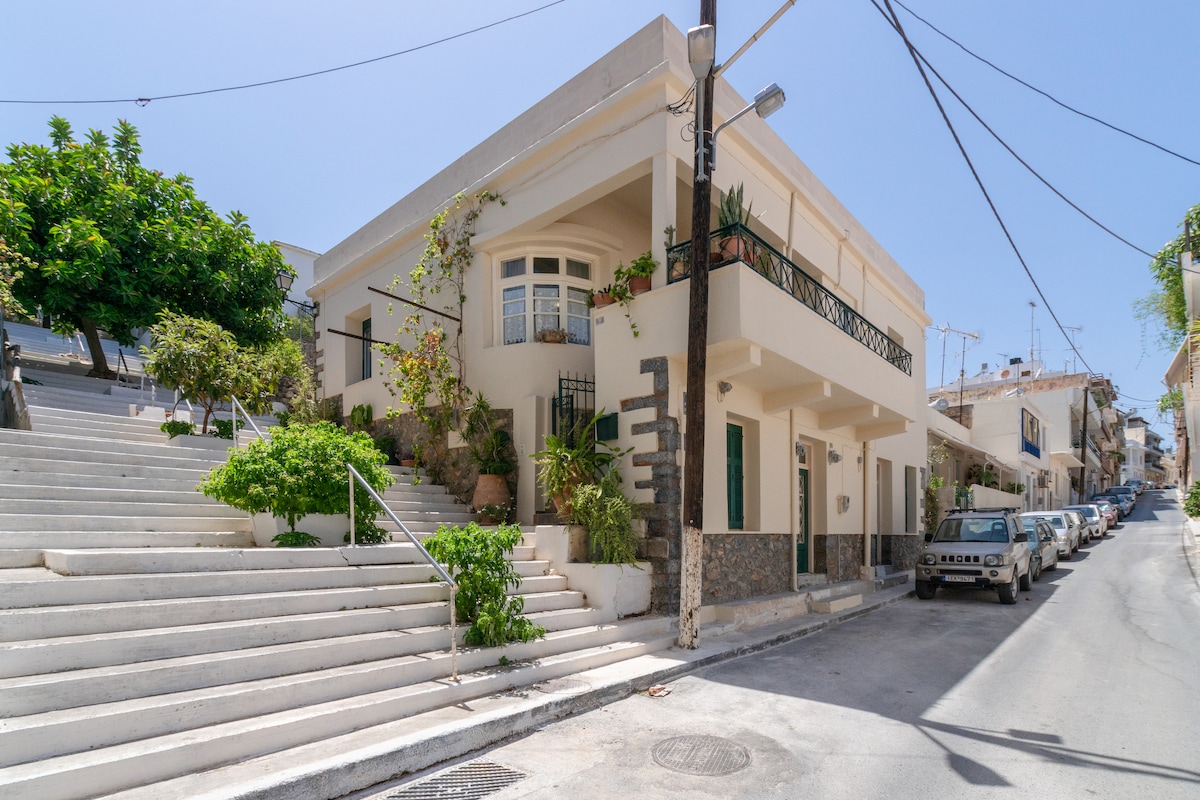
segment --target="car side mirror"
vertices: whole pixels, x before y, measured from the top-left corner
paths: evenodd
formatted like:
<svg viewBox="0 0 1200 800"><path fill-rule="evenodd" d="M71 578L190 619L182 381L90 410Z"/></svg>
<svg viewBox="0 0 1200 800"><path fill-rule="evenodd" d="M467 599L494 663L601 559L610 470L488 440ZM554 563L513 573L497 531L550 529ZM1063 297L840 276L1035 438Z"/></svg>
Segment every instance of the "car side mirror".
<svg viewBox="0 0 1200 800"><path fill-rule="evenodd" d="M925 533L924 538L924 542L927 544L932 542L933 538L933 533Z"/></svg>
<svg viewBox="0 0 1200 800"><path fill-rule="evenodd" d="M1019 533L1015 534L1014 541L1020 543L1024 542L1028 542L1028 534L1024 532Z"/></svg>

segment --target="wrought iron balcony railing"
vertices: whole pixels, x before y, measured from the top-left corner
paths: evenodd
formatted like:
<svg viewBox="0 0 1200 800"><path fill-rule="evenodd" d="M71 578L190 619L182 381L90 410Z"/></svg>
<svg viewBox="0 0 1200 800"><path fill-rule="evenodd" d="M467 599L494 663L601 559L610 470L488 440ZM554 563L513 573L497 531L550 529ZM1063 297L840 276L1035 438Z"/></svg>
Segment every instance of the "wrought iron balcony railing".
<svg viewBox="0 0 1200 800"><path fill-rule="evenodd" d="M714 230L710 236L711 270L740 261L747 264L795 299L817 313L907 375L912 375L912 355L856 311L751 231L738 223ZM668 282L675 282L690 277L690 244L687 240L667 250Z"/></svg>

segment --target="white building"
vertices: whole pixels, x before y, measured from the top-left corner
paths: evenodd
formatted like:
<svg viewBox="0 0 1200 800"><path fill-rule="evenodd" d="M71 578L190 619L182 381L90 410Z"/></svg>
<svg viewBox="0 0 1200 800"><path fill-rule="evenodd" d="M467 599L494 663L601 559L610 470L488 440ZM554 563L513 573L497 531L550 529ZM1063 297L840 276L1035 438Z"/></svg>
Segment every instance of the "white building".
<svg viewBox="0 0 1200 800"><path fill-rule="evenodd" d="M512 432L521 460L516 478L517 518L527 525L544 506L530 458L552 428L561 375L594 377L594 408L617 413L616 444L634 449L624 468L626 490L649 507L644 553L654 565L655 608L668 609L677 599L682 464L686 457L684 408L689 280L668 262L664 230L672 226L680 243L690 237L693 145L680 136L688 121L667 111L693 84L684 36L662 16L317 259L311 297L320 303L321 380L326 398L340 398L342 411L370 402L378 417L394 400L370 340L395 342L397 325L379 288L406 296L406 278L425 247L429 220L461 193L496 192L506 204L489 203L477 219L473 262L465 277L461 340L469 386L512 415ZM742 185L754 207L752 256L718 265L711 274L708 342L705 492L705 602L789 591L804 572L824 573L833 581L863 575L879 557L910 567L919 541L919 490L925 462L924 329L929 323L922 291L763 121L749 114L721 135L718 186ZM652 290L623 306L589 309L588 293L612 282L615 269L649 250L662 265L653 276ZM714 96L716 125L747 105L722 79ZM537 340L536 332L550 328L569 330L575 339L562 345Z"/></svg>

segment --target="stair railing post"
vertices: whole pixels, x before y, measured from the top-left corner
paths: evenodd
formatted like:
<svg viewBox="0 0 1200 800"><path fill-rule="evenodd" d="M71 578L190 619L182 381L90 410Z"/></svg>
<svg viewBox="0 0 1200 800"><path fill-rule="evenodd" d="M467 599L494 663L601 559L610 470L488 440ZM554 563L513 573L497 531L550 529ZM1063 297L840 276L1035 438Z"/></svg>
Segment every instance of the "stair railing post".
<svg viewBox="0 0 1200 800"><path fill-rule="evenodd" d="M451 640L452 666L452 680L457 683L459 679L457 669L457 646L456 623L456 596L458 589L457 584L451 584L450 589L450 618Z"/></svg>
<svg viewBox="0 0 1200 800"><path fill-rule="evenodd" d="M350 546L354 548L356 540L355 511L354 501L355 493L355 480L349 464L348 466L349 510L350 532Z"/></svg>

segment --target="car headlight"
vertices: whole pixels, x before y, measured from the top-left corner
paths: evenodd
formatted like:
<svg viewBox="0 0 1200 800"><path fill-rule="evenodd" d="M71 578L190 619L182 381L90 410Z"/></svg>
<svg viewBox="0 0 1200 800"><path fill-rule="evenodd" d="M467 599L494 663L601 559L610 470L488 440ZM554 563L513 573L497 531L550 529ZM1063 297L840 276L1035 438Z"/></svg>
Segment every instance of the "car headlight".
<svg viewBox="0 0 1200 800"><path fill-rule="evenodd" d="M994 567L1004 565L1004 555L987 555L984 559L985 566Z"/></svg>
<svg viewBox="0 0 1200 800"><path fill-rule="evenodd" d="M924 553L921 558L921 563L924 565L934 565L936 562L936 558L934 554L930 553Z"/></svg>

